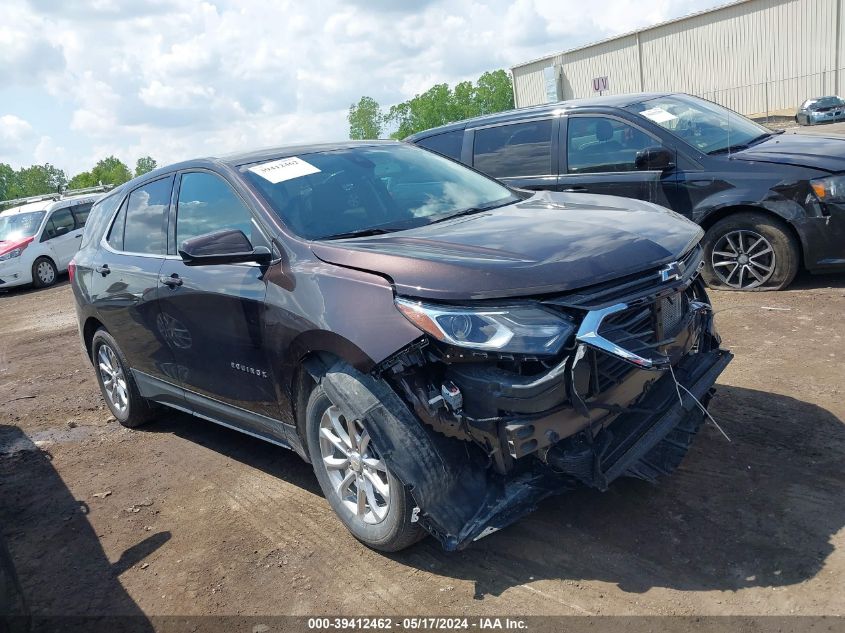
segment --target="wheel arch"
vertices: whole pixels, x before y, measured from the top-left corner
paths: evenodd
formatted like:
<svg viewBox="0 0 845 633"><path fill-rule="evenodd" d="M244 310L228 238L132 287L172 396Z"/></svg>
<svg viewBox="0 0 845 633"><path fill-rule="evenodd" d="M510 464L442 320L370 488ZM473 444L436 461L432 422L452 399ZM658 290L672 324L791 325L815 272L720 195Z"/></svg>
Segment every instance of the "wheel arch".
<svg viewBox="0 0 845 633"><path fill-rule="evenodd" d="M804 262L805 245L801 235L792 223L781 215L769 209L759 206L737 204L739 205L728 205L714 210L700 221L700 225L706 232L714 225L721 220L738 213L747 212L751 212L766 216L774 222L783 227L791 234L798 246L799 252L799 261Z"/></svg>
<svg viewBox="0 0 845 633"><path fill-rule="evenodd" d="M92 355L93 338L96 331L101 328L105 329L103 323L93 316L92 317L88 317L84 323L82 330L82 334L83 342L89 359L93 364Z"/></svg>
<svg viewBox="0 0 845 633"><path fill-rule="evenodd" d="M305 412L310 395L328 369L341 360L367 372L375 364L362 351L346 340L344 345L330 349L311 349L297 353L298 359L290 378L289 389L292 418L295 424L297 436L303 448L300 454L305 460L310 463L307 447L306 424Z"/></svg>

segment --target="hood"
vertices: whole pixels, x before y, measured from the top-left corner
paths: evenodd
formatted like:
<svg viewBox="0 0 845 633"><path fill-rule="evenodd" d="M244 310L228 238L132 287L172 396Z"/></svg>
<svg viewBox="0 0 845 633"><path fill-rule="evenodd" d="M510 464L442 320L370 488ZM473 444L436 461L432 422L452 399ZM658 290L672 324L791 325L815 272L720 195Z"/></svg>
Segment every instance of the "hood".
<svg viewBox="0 0 845 633"><path fill-rule="evenodd" d="M390 278L399 295L440 300L457 300L514 297L567 291L607 281L674 261L700 239L703 233L699 226L662 207L631 199L599 195L539 192L527 200L496 209L399 232L364 238L312 242L311 247L316 256L326 262L377 273Z"/></svg>
<svg viewBox="0 0 845 633"><path fill-rule="evenodd" d="M790 134L781 134L772 137L747 149L733 153L732 158L741 160L765 162L783 164L814 168L831 172L845 171L845 139L839 138L829 138L812 135Z"/></svg>

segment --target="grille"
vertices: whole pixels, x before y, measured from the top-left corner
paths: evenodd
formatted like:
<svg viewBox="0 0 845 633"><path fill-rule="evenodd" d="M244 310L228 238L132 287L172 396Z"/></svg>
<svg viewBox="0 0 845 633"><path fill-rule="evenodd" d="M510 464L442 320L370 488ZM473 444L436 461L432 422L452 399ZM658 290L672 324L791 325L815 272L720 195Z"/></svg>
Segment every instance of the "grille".
<svg viewBox="0 0 845 633"><path fill-rule="evenodd" d="M661 299L659 303L660 322L662 327L663 337L677 335L679 327L687 310L688 303L683 292L678 294Z"/></svg>
<svg viewBox="0 0 845 633"><path fill-rule="evenodd" d="M680 292L646 304L637 306L609 316L603 322L599 330L600 334L617 345L646 358L660 354L661 348L675 339L679 333L689 309L689 298L686 292ZM621 382L636 368L629 363L617 357L598 350L592 350L593 378L591 387L593 394L600 393Z"/></svg>

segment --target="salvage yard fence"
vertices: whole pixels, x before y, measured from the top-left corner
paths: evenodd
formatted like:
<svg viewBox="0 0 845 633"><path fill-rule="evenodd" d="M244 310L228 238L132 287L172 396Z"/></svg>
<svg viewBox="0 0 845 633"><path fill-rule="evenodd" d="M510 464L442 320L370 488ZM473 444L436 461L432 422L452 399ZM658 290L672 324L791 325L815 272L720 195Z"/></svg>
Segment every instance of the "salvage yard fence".
<svg viewBox="0 0 845 633"><path fill-rule="evenodd" d="M712 101L751 117L768 120L780 117L793 116L801 103L810 98L837 94L837 87L840 81L845 81L845 68L821 71L817 73L763 81L744 85L727 87L716 87L693 92L693 94Z"/></svg>

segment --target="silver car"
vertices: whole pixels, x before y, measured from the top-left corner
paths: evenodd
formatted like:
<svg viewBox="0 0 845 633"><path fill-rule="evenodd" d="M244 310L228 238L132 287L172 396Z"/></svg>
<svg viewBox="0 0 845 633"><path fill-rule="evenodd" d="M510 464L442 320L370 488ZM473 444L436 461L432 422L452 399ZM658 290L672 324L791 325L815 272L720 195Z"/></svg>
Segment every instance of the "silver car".
<svg viewBox="0 0 845 633"><path fill-rule="evenodd" d="M795 117L796 122L800 125L813 125L830 122L845 120L845 101L837 96L825 96L806 100L799 108Z"/></svg>

